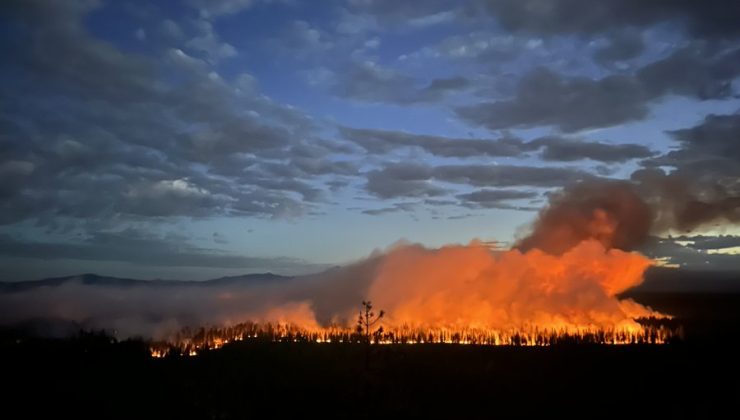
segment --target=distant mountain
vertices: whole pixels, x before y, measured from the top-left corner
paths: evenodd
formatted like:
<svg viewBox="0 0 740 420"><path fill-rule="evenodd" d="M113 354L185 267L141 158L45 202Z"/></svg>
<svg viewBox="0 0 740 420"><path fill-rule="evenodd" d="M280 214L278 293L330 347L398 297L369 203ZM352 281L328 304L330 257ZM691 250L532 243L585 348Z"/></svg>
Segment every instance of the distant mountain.
<svg viewBox="0 0 740 420"><path fill-rule="evenodd" d="M279 275L267 272L269 273L249 274L244 275L223 277L215 279L200 282L196 282L205 285L229 285L247 283L251 284L258 283L267 283L282 282L296 278L295 277Z"/></svg>
<svg viewBox="0 0 740 420"><path fill-rule="evenodd" d="M272 273L262 273L233 276L201 281L165 280L158 279L154 280L143 280L103 276L91 273L70 276L50 278L32 281L10 282L0 282L0 292L10 293L24 291L42 287L57 287L68 284L75 284L100 286L118 288L143 287L168 287L177 286L200 287L209 287L229 285L236 285L265 284L275 282L282 282L295 278L293 277L277 275Z"/></svg>
<svg viewBox="0 0 740 420"><path fill-rule="evenodd" d="M131 279L105 276L89 273L71 276L50 278L32 281L12 282L0 282L0 293L8 293L24 291L44 287L57 287L68 284L90 285L117 288L146 287L170 287L175 286L198 287L214 287L225 286L278 284L296 279L301 277L283 276L267 272L262 273L223 277L202 281L164 280L160 279L152 280ZM696 271L658 267L652 267L647 271L644 282L627 292L740 292L740 272L734 271ZM338 269L334 267L327 270L323 273L330 273Z"/></svg>

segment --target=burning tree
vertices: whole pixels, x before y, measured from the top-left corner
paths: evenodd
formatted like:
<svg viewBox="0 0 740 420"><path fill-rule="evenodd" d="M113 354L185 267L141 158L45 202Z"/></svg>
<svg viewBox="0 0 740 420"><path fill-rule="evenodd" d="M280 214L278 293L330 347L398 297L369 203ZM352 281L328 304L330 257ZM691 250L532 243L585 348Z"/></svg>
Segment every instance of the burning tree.
<svg viewBox="0 0 740 420"><path fill-rule="evenodd" d="M359 313L357 324L357 331L364 339L367 343L371 343L371 337L379 337L383 332L382 326L373 331L372 329L380 320L384 315L384 311L382 310L376 315L372 309L373 307L371 301L362 301L362 307Z"/></svg>

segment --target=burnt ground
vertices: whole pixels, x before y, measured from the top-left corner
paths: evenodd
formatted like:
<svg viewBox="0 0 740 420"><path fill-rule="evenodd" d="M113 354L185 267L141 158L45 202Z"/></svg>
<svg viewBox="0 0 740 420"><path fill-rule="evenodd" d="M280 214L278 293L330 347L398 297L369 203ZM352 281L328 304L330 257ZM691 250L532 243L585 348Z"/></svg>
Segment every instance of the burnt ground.
<svg viewBox="0 0 740 420"><path fill-rule="evenodd" d="M353 344L236 343L193 357L150 358L146 344L140 340L115 343L102 334L83 334L72 339L56 340L25 337L17 331L4 331L0 345L0 363L3 385L3 418L67 417L78 418L201 418L219 419L281 417L384 418L409 417L494 418L529 417L589 417L730 418L738 416L740 405L740 294L639 292L630 296L656 309L674 314L686 333L684 341L661 346L560 345L544 348L459 346L455 345L373 346L368 367L365 363L365 346Z"/></svg>

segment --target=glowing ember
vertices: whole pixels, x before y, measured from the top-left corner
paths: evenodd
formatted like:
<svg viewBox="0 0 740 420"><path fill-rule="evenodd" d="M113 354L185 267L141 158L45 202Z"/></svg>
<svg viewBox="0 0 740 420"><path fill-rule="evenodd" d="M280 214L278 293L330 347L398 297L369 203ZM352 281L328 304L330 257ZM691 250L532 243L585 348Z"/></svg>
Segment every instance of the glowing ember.
<svg viewBox="0 0 740 420"><path fill-rule="evenodd" d="M680 330L675 330L662 326L641 326L635 329L584 329L578 330L534 329L526 331L505 331L474 329L466 329L457 331L441 329L425 329L406 327L390 330L372 337L370 343L385 345L394 344L403 345L426 344L481 345L546 346L568 343L616 345L633 344L662 344L681 335ZM341 328L334 326L316 330L305 330L296 325L280 324L258 324L249 322L230 327L203 329L190 336L179 335L170 342L154 343L151 348L152 357L160 358L170 354L178 354L194 356L200 351L218 349L226 339L233 341L247 341L280 343L357 344L364 343L364 337L348 328Z"/></svg>

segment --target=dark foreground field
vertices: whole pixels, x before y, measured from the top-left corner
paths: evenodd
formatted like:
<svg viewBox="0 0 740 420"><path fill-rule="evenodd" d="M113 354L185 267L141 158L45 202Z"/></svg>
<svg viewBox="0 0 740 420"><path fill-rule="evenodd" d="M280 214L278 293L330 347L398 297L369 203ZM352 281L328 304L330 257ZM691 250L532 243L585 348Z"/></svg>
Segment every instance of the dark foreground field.
<svg viewBox="0 0 740 420"><path fill-rule="evenodd" d="M236 418L294 417L384 418L409 417L490 418L530 417L553 418L589 417L736 418L740 415L740 356L738 349L740 301L737 295L648 295L639 298L656 306L671 307L687 328L686 341L664 346L558 346L546 348L457 346L451 345L373 346L369 369L366 365L363 345L260 343L238 343L191 358L151 359L143 342L112 343L104 336L88 335L69 340L17 339L7 334L2 343L3 410L12 414L1 418L87 417L92 418Z"/></svg>

